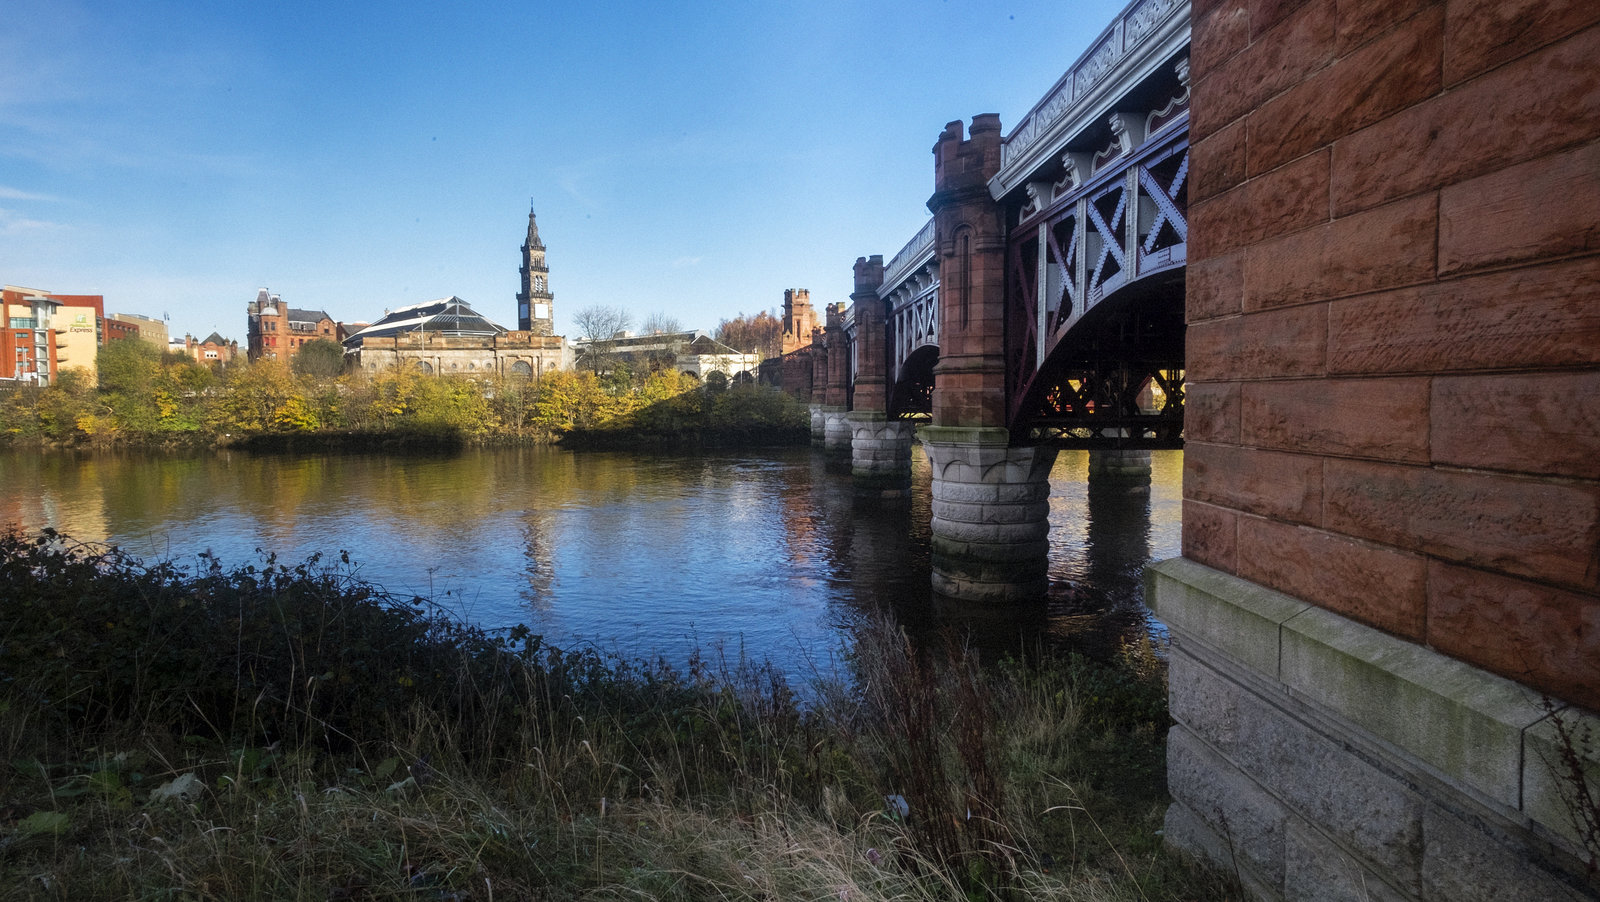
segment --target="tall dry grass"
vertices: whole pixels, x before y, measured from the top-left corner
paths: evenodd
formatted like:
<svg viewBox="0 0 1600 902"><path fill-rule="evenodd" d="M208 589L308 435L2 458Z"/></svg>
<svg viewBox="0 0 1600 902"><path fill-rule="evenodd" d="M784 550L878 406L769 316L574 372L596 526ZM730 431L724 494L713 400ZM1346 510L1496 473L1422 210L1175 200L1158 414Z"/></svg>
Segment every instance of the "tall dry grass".
<svg viewBox="0 0 1600 902"><path fill-rule="evenodd" d="M183 573L49 537L0 536L0 576L8 585L0 645L0 899L786 899L869 900L1019 899L1116 900L1232 898L1228 882L1168 856L1156 835L1165 798L1158 778L1165 725L1159 662L1144 648L1111 665L1044 656L982 669L957 640L920 648L887 623L866 632L852 651L853 681L809 687L804 700L771 668L744 660L696 659L686 668L552 648L524 632L500 638L439 621L422 608L355 582L341 563Z"/></svg>

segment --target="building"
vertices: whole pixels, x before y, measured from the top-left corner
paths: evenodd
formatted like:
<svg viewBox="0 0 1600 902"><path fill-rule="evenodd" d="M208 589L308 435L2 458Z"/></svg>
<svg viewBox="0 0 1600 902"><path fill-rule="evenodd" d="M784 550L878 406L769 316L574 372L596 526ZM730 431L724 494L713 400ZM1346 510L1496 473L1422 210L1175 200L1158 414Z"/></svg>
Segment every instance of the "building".
<svg viewBox="0 0 1600 902"><path fill-rule="evenodd" d="M97 378L97 356L99 348L104 344L104 301L101 295L71 295L51 294L52 298L62 305L56 310L55 325L58 364L63 369L74 367L85 369L92 378Z"/></svg>
<svg viewBox="0 0 1600 902"><path fill-rule="evenodd" d="M406 367L432 374L473 375L524 375L536 378L547 372L572 368L573 350L562 336L538 335L525 330L510 331L472 309L464 300L453 296L384 312L384 317L349 336L344 342L348 362L369 374Z"/></svg>
<svg viewBox="0 0 1600 902"><path fill-rule="evenodd" d="M280 296L261 288L256 299L249 303L247 310L247 352L249 360L270 359L290 360L301 346L311 341L322 339L337 342L337 323L324 311L288 307L282 304Z"/></svg>
<svg viewBox="0 0 1600 902"><path fill-rule="evenodd" d="M603 371L612 360L624 362L636 368L661 369L668 367L703 380L716 372L733 381L753 381L759 371L760 355L752 353L746 354L717 341L706 332L691 330L671 333L657 333L645 336L622 335L607 340L581 340L573 345L579 361L588 361L585 367Z"/></svg>
<svg viewBox="0 0 1600 902"><path fill-rule="evenodd" d="M175 350L185 354L200 363L205 364L226 366L236 358L238 353L238 342L224 339L215 331L203 339L196 339L191 335L186 334L181 344L175 343Z"/></svg>
<svg viewBox="0 0 1600 902"><path fill-rule="evenodd" d="M66 295L15 286L6 286L3 290L7 309L0 320L8 328L7 343L0 357L9 366L0 373L0 377L48 384L60 370L72 367L83 368L93 379L97 368L96 356L106 337L103 295ZM48 313L42 317L34 310L47 300ZM17 327L14 321L34 321L34 327ZM22 335L23 328L31 328L32 335Z"/></svg>
<svg viewBox="0 0 1600 902"><path fill-rule="evenodd" d="M118 319L113 316L107 316L102 320L103 332L103 345L118 340L137 340L142 337L138 325Z"/></svg>
<svg viewBox="0 0 1600 902"><path fill-rule="evenodd" d="M809 302L809 289L789 289L784 292L782 341L780 354L786 355L801 348L810 346L813 341L813 334L817 327L815 313Z"/></svg>
<svg viewBox="0 0 1600 902"><path fill-rule="evenodd" d="M6 285L0 292L0 319L6 326L0 337L0 386L21 384L48 385L59 375L59 361L56 330L56 319L61 303L50 296L48 292Z"/></svg>
<svg viewBox="0 0 1600 902"><path fill-rule="evenodd" d="M545 260L545 248L540 239L534 212L530 208L526 240L522 247L521 290L517 296L518 312L518 329L536 336L550 336L554 334L553 321L553 294L549 289L548 279L549 275Z"/></svg>
<svg viewBox="0 0 1600 902"><path fill-rule="evenodd" d="M168 349L169 341L168 330L165 321L137 314L118 313L107 315L107 319L114 320L137 329L139 337L164 351Z"/></svg>

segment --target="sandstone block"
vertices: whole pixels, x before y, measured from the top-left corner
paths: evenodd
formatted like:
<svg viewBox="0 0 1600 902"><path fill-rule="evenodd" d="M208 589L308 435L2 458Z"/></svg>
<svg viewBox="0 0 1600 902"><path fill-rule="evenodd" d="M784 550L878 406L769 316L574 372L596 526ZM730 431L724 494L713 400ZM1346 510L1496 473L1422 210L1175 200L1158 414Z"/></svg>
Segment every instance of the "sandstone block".
<svg viewBox="0 0 1600 902"><path fill-rule="evenodd" d="M1245 578L1392 633L1420 641L1424 638L1427 612L1426 565L1422 557L1315 529L1244 516L1238 526L1238 575Z"/></svg>
<svg viewBox="0 0 1600 902"><path fill-rule="evenodd" d="M1188 377L1197 382L1219 382L1323 375L1326 371L1329 311L1324 305L1307 305L1251 314L1237 318L1190 324L1186 338Z"/></svg>
<svg viewBox="0 0 1600 902"><path fill-rule="evenodd" d="M1334 379L1247 383L1241 388L1241 443L1269 449L1414 462L1428 462L1430 380L1418 376L1376 379Z"/></svg>
<svg viewBox="0 0 1600 902"><path fill-rule="evenodd" d="M1459 563L1593 591L1597 580L1593 554L1600 541L1600 488L1590 485L1547 482L1531 479L1332 459L1324 469L1324 527L1329 530L1431 555Z"/></svg>
<svg viewBox="0 0 1600 902"><path fill-rule="evenodd" d="M1194 203L1213 197L1242 183L1247 178L1246 131L1247 119L1240 119L1224 127L1202 141L1193 144L1191 149L1190 202Z"/></svg>
<svg viewBox="0 0 1600 902"><path fill-rule="evenodd" d="M1433 561L1428 570L1427 636L1429 645L1446 654L1576 703L1600 699L1600 597L1591 594L1572 592L1532 582Z"/></svg>
<svg viewBox="0 0 1600 902"><path fill-rule="evenodd" d="M1589 0L1454 0L1447 4L1447 27L1450 37L1444 56L1445 84L1452 85L1545 46L1582 28L1600 22L1600 6Z"/></svg>
<svg viewBox="0 0 1600 902"><path fill-rule="evenodd" d="M1262 104L1249 118L1249 173L1265 172L1436 94L1440 87L1443 9L1435 5L1417 14L1381 38L1361 48Z"/></svg>
<svg viewBox="0 0 1600 902"><path fill-rule="evenodd" d="M1600 250L1600 179L1600 141L1574 150L1543 157L1442 189L1439 199L1439 272L1443 274Z"/></svg>
<svg viewBox="0 0 1600 902"><path fill-rule="evenodd" d="M1600 69L1592 64L1600 55L1600 29L1591 28L1486 74L1341 139L1334 144L1331 191L1335 217L1473 177L1591 140L1600 134Z"/></svg>
<svg viewBox="0 0 1600 902"><path fill-rule="evenodd" d="M1565 367L1600 364L1600 306L1592 302L1600 293L1600 259L1589 258L1517 271L1477 275L1436 284L1332 302L1328 317L1328 371L1336 373L1436 373L1479 369ZM1209 353L1224 342L1214 339L1204 350Z"/></svg>
<svg viewBox="0 0 1600 902"><path fill-rule="evenodd" d="M1214 70L1249 43L1249 13L1247 0L1216 0L1210 3L1191 3L1192 36L1191 41L1191 63L1195 70L1202 73Z"/></svg>
<svg viewBox="0 0 1600 902"><path fill-rule="evenodd" d="M1325 225L1260 243L1247 249L1244 268L1245 310L1256 310L1315 301L1432 281L1434 277L1438 223L1436 198L1427 194L1339 219Z"/></svg>
<svg viewBox="0 0 1600 902"><path fill-rule="evenodd" d="M1190 442L1184 457L1186 498L1244 512L1317 526L1322 519L1323 461L1319 457Z"/></svg>
<svg viewBox="0 0 1600 902"><path fill-rule="evenodd" d="M1600 374L1600 370L1576 372L1446 377L1434 378L1430 408L1432 457L1438 463L1600 480Z"/></svg>
<svg viewBox="0 0 1600 902"><path fill-rule="evenodd" d="M1241 251L1200 261L1191 256L1186 270L1185 299L1187 323L1193 324L1209 319L1236 314L1241 311L1245 288L1243 267L1245 254Z"/></svg>
<svg viewBox="0 0 1600 902"><path fill-rule="evenodd" d="M1253 40L1248 47L1215 66L1196 70L1197 81L1191 115L1191 132L1196 140L1204 138L1257 106L1265 99L1299 82L1331 61L1334 47L1334 3L1330 0L1312 0L1279 24L1275 18L1267 22L1261 22L1263 10L1255 3L1250 16Z"/></svg>
<svg viewBox="0 0 1600 902"><path fill-rule="evenodd" d="M1336 52L1341 57L1372 40L1383 35L1395 26L1431 6L1437 4L1439 0L1393 0L1383 3L1355 2L1342 0L1338 4L1336 28Z"/></svg>
<svg viewBox="0 0 1600 902"><path fill-rule="evenodd" d="M1184 432L1187 440L1223 444L1237 444L1240 440L1240 385L1236 382L1187 382L1185 388Z"/></svg>
<svg viewBox="0 0 1600 902"><path fill-rule="evenodd" d="M1237 572L1237 546L1236 535L1238 515L1235 511L1196 501L1184 500L1183 505L1182 532L1182 553L1185 558L1228 572Z"/></svg>
<svg viewBox="0 0 1600 902"><path fill-rule="evenodd" d="M1330 153L1325 150L1310 154L1253 177L1240 186L1192 206L1188 250L1193 260L1202 260L1330 220L1328 197Z"/></svg>

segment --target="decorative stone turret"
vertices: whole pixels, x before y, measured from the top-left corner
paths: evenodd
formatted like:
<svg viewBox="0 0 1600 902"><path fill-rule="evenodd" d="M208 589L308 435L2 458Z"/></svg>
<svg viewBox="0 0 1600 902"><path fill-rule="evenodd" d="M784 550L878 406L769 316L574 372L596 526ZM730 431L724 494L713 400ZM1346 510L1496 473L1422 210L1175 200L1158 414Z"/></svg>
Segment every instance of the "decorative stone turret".
<svg viewBox="0 0 1600 902"><path fill-rule="evenodd" d="M851 432L847 417L850 386L848 343L844 325L845 304L827 304L824 343L827 349L827 376L823 407L824 429L824 449L831 458L848 460L851 453Z"/></svg>
<svg viewBox="0 0 1600 902"><path fill-rule="evenodd" d="M1003 210L989 195L988 182L1000 166L1001 125L997 115L987 114L973 118L968 141L962 138L962 122L949 122L935 146L935 192L927 204L934 214L940 277L940 359L934 370L933 423L918 434L932 468L932 564L935 592L966 601L1013 602L1037 600L1047 589L1049 489L1048 477L1057 453L1050 447L1013 447L1005 416L1003 276L1005 252Z"/></svg>
<svg viewBox="0 0 1600 902"><path fill-rule="evenodd" d="M911 476L911 444L915 431L909 422L887 419L887 391L888 353L886 323L889 305L877 295L885 275L882 255L857 258L854 267L854 290L850 298L856 317L856 371L849 423L851 429L852 473L857 494L866 497L896 498L909 496Z"/></svg>

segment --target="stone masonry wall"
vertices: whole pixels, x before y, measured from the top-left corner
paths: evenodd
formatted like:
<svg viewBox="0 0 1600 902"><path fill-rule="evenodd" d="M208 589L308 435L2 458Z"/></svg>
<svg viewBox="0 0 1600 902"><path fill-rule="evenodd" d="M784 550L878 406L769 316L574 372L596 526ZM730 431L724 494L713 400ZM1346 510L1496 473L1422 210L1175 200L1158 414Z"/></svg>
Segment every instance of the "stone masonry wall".
<svg viewBox="0 0 1600 902"><path fill-rule="evenodd" d="M1276 590L1591 709L1600 701L1600 2L1579 0L1194 0L1187 432L1183 543L1185 558Z"/></svg>

